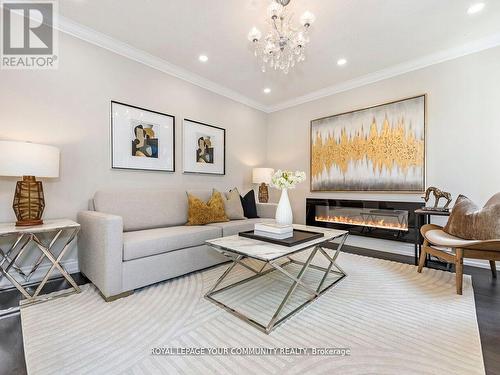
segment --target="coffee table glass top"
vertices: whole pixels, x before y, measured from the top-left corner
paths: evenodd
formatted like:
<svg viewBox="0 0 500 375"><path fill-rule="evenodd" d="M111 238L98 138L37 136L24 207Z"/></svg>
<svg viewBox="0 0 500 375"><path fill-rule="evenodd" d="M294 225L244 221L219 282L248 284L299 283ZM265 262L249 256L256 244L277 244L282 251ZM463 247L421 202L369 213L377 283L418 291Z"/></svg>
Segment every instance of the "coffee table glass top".
<svg viewBox="0 0 500 375"><path fill-rule="evenodd" d="M274 260L294 253L321 243L341 237L347 233L347 231L295 224L293 224L294 229L325 233L323 237L291 247L288 247L254 239L247 238L236 235L219 238L206 241L208 245L218 250L227 251L243 255L247 257L267 261Z"/></svg>

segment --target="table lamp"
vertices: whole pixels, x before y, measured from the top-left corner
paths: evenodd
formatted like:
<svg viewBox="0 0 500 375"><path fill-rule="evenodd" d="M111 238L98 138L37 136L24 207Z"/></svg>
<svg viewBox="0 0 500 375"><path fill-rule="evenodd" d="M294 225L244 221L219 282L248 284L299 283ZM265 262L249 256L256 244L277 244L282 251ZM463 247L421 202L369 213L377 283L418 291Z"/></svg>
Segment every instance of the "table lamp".
<svg viewBox="0 0 500 375"><path fill-rule="evenodd" d="M13 204L13 208L17 219L16 226L30 226L43 224L42 217L45 205L42 182L37 181L35 177L50 178L55 178L59 176L59 159L60 153L58 148L52 146L16 141L0 141L0 176L22 176L22 180L17 182L16 187Z"/></svg>
<svg viewBox="0 0 500 375"><path fill-rule="evenodd" d="M260 203L267 203L269 199L268 185L271 181L272 176L274 173L274 169L270 168L253 168L252 177L253 183L260 184L258 198Z"/></svg>

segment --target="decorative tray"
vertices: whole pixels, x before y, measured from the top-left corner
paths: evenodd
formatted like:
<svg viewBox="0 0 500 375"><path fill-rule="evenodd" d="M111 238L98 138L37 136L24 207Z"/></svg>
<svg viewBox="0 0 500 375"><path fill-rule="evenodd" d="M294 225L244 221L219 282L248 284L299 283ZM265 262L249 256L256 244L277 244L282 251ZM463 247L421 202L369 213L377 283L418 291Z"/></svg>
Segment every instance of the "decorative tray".
<svg viewBox="0 0 500 375"><path fill-rule="evenodd" d="M260 235L255 235L254 230L242 232L239 233L239 236L253 239L280 245L290 247L297 245L323 237L324 237L324 233L307 231L303 230L293 229L293 236L288 238L282 239L277 239Z"/></svg>

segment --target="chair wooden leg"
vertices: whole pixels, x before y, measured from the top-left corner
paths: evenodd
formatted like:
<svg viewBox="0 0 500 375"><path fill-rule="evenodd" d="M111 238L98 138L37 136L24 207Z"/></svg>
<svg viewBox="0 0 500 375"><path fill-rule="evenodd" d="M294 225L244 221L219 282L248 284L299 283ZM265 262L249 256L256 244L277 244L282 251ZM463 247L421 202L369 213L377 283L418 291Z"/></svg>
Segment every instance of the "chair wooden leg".
<svg viewBox="0 0 500 375"><path fill-rule="evenodd" d="M422 246L419 261L417 272L420 273L421 273L423 268L425 264L427 255L426 248L428 246L428 242L426 241L425 240L423 245Z"/></svg>
<svg viewBox="0 0 500 375"><path fill-rule="evenodd" d="M463 283L463 250L461 249L456 249L456 259L455 263L456 269L456 290L457 294L462 295Z"/></svg>
<svg viewBox="0 0 500 375"><path fill-rule="evenodd" d="M494 260L491 260L489 261L492 274L493 279L494 278L497 278L497 275L496 264Z"/></svg>

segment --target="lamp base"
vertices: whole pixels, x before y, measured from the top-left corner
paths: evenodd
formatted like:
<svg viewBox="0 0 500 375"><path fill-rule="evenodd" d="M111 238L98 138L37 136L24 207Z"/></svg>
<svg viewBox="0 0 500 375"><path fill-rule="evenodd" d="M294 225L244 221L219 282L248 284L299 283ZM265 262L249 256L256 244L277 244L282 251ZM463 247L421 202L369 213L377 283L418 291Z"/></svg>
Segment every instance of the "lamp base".
<svg viewBox="0 0 500 375"><path fill-rule="evenodd" d="M258 198L260 203L268 203L269 197L268 187L265 183L261 183L261 184L259 187L259 191Z"/></svg>
<svg viewBox="0 0 500 375"><path fill-rule="evenodd" d="M42 217L45 205L42 182L36 180L34 176L23 176L23 181L17 181L13 204L13 208L17 219L16 226L31 226L43 224Z"/></svg>
<svg viewBox="0 0 500 375"><path fill-rule="evenodd" d="M17 221L15 225L17 227L21 227L36 226L41 225L43 224L43 220L26 220L24 221Z"/></svg>

